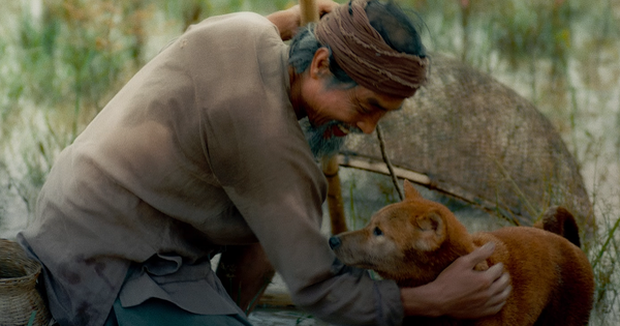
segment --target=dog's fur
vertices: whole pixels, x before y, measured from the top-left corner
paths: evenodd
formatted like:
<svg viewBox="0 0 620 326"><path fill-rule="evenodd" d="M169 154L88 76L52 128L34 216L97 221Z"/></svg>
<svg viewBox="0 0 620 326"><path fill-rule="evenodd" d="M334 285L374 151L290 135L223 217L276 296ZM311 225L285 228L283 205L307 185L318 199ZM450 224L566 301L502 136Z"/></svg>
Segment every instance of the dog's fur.
<svg viewBox="0 0 620 326"><path fill-rule="evenodd" d="M418 286L431 282L453 261L488 242L494 242L495 250L491 257L476 266L475 270L482 270L501 262L509 272L513 289L506 304L498 314L477 320L455 320L445 316L438 318L414 317L406 320L404 324L453 325L587 325L593 302L594 283L592 268L585 254L578 247L561 236L542 229L568 231L579 240L574 219L570 213L563 208L555 207L549 210L538 227L507 227L491 232L468 233L465 228L445 206L423 198L412 185L405 181L405 200L385 207L373 216L368 226L360 230L343 233L330 239L330 243L338 258L345 264L374 270L384 278L396 280L399 286Z"/></svg>

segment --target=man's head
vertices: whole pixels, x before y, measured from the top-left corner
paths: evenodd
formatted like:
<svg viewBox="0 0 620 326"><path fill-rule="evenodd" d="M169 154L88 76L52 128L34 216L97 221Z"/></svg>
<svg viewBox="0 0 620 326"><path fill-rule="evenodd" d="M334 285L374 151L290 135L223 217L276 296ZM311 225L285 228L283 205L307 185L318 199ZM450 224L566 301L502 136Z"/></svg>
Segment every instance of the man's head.
<svg viewBox="0 0 620 326"><path fill-rule="evenodd" d="M416 29L406 15L393 3L382 4L375 0L354 0L335 9L332 13L325 15L318 24L300 31L291 43L289 63L293 70L291 99L299 116L307 116L310 123L310 129L320 126L328 126L321 131L309 130L315 134L322 134L327 143L331 141L342 143L341 137L352 131L373 132L378 122L387 112L399 109L406 98L412 96L426 79L426 68L428 64L426 53ZM334 151L339 150L333 144L327 144Z"/></svg>

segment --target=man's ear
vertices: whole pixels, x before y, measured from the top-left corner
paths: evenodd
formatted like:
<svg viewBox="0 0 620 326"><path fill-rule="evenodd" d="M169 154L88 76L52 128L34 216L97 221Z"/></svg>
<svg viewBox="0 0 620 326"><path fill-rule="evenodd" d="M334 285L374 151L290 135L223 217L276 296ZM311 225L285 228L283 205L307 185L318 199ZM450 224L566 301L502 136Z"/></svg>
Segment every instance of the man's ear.
<svg viewBox="0 0 620 326"><path fill-rule="evenodd" d="M445 222L441 214L437 210L432 210L412 220L419 236L416 237L415 246L418 250L427 251L431 251L439 248L446 238L446 231Z"/></svg>
<svg viewBox="0 0 620 326"><path fill-rule="evenodd" d="M405 196L405 200L417 198L421 197L420 193L417 191L409 181L405 179L403 183L403 185Z"/></svg>
<svg viewBox="0 0 620 326"><path fill-rule="evenodd" d="M326 47L320 47L315 53L309 70L311 78L321 78L331 73L329 69L329 65L330 61L329 62L330 50Z"/></svg>

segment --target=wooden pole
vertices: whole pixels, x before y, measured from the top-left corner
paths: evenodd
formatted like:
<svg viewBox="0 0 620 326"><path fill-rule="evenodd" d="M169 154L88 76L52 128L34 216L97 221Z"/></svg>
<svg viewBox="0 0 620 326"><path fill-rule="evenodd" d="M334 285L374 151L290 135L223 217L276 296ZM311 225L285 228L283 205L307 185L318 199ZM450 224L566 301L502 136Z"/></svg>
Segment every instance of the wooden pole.
<svg viewBox="0 0 620 326"><path fill-rule="evenodd" d="M337 155L333 155L335 156L323 158L322 162L323 172L325 175L328 182L328 196L327 200L328 204L329 215L331 223L331 233L335 235L347 231L343 200L341 190L341 184L338 173L339 167ZM318 8L315 0L300 0L301 26L305 25L311 22L318 22L319 18Z"/></svg>
<svg viewBox="0 0 620 326"><path fill-rule="evenodd" d="M309 23L314 22L318 22L319 18L318 7L317 9L316 0L301 0L299 1L301 16L301 26L307 25Z"/></svg>
<svg viewBox="0 0 620 326"><path fill-rule="evenodd" d="M342 198L341 184L338 173L339 171L339 164L337 155L329 157L323 157L322 164L323 172L328 182L328 194L327 198L328 208L331 225L331 233L335 235L347 231L347 226L344 211L343 196Z"/></svg>

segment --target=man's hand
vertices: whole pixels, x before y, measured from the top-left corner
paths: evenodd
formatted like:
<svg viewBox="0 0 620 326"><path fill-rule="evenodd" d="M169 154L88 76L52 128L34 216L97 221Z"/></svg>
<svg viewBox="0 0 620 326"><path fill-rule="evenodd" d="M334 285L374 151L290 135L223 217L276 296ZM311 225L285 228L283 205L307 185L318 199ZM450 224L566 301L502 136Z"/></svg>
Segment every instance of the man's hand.
<svg viewBox="0 0 620 326"><path fill-rule="evenodd" d="M493 253L494 246L491 242L467 255L461 257L449 266L431 283L415 288L401 288L401 297L405 311L405 315L429 316L433 317L445 315L460 319L474 319L494 314L500 311L504 305L511 291L510 279L501 263L493 266L485 271L475 271L474 266L483 261Z"/></svg>
<svg viewBox="0 0 620 326"><path fill-rule="evenodd" d="M295 5L290 8L273 13L265 17L268 19L277 27L280 33L282 40L290 40L296 33L301 21L301 14L299 5ZM316 2L320 16L330 12L339 4L331 0L317 0Z"/></svg>

